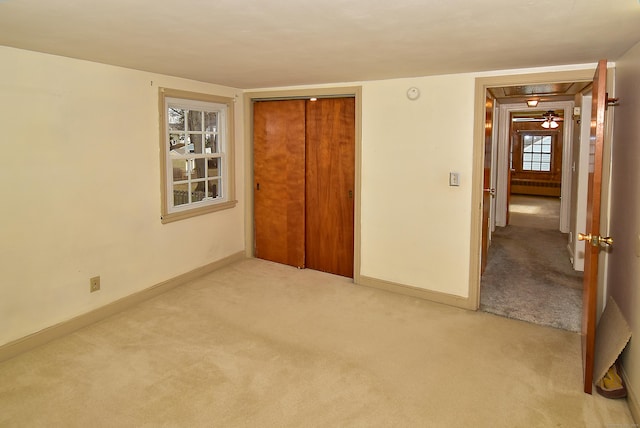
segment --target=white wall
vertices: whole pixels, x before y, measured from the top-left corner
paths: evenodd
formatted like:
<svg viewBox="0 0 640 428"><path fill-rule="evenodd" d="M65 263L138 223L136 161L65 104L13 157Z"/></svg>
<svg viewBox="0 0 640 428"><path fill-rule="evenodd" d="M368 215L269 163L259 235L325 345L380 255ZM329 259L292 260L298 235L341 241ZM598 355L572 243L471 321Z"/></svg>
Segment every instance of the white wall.
<svg viewBox="0 0 640 428"><path fill-rule="evenodd" d="M237 95L236 89L4 47L0 47L0 148L0 194L2 198L0 217L0 345L66 320L176 276L243 250L243 137L241 104L236 107L236 132L237 198L240 202L236 208L164 225L160 223L158 86L229 96ZM102 291L89 293L89 277L101 275Z"/></svg>
<svg viewBox="0 0 640 428"><path fill-rule="evenodd" d="M614 239L614 246L609 259L609 290L625 317L631 328L633 336L624 356L624 369L628 376L628 386L632 393L635 422L640 422L640 331L640 167L640 120L640 46L640 42L616 62L616 96L620 98L620 106L615 108L615 120L614 129L610 234Z"/></svg>
<svg viewBox="0 0 640 428"><path fill-rule="evenodd" d="M361 274L369 277L464 297L468 295L473 139L474 98L475 75L454 75L368 82L363 84L362 135L362 184L361 203L362 247ZM421 90L421 97L413 102L406 97L406 90L413 85ZM449 172L459 172L460 187L449 187Z"/></svg>

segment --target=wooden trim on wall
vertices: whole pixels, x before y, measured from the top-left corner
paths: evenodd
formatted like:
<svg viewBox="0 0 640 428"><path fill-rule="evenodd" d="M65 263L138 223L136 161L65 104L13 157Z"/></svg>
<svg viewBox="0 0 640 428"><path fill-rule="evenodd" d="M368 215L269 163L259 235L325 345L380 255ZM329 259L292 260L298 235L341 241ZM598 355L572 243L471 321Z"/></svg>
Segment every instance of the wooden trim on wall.
<svg viewBox="0 0 640 428"><path fill-rule="evenodd" d="M464 309L468 309L475 310L474 303L470 298L463 297L454 295L401 284L369 277L365 276L360 276L360 281L357 285L366 286L400 294L419 298L434 302Z"/></svg>
<svg viewBox="0 0 640 428"><path fill-rule="evenodd" d="M192 280L241 260L245 259L245 252L241 251L219 260L200 267L127 296L91 311L68 320L46 328L37 332L0 346L0 362L7 360L56 339L60 338L125 310L135 305L150 299Z"/></svg>

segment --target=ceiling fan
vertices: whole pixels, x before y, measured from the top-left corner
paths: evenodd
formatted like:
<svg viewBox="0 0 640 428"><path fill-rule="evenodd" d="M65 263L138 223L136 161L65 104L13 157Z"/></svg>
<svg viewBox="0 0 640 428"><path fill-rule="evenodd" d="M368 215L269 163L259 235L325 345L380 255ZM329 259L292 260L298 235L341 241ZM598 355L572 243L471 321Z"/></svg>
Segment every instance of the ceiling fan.
<svg viewBox="0 0 640 428"><path fill-rule="evenodd" d="M556 112L552 110L543 113L539 112L518 112L512 115L512 122L548 122L550 121L561 122L564 120L562 114L556 114Z"/></svg>
<svg viewBox="0 0 640 428"><path fill-rule="evenodd" d="M559 125L558 122L563 120L561 117L557 116L553 110L548 110L550 111L544 112L542 116L544 120L541 126L546 129L553 129L558 128Z"/></svg>

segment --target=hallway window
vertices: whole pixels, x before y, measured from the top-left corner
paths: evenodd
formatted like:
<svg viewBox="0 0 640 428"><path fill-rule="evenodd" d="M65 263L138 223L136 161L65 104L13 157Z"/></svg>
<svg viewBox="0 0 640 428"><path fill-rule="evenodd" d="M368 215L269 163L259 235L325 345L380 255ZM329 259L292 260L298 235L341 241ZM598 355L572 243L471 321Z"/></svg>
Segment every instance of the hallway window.
<svg viewBox="0 0 640 428"><path fill-rule="evenodd" d="M524 134L522 137L522 171L534 171L547 172L551 171L552 159L552 151L553 143L551 135L540 135Z"/></svg>

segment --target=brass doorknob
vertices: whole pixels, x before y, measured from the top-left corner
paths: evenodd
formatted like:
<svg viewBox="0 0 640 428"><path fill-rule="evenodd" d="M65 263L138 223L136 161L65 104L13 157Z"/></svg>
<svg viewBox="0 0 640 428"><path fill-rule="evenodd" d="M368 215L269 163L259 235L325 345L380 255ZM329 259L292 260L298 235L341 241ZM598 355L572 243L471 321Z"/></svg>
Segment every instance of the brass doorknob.
<svg viewBox="0 0 640 428"><path fill-rule="evenodd" d="M492 196L495 196L496 194L496 190L495 188L491 188L489 189L483 189L484 192L488 193Z"/></svg>
<svg viewBox="0 0 640 428"><path fill-rule="evenodd" d="M600 246L605 247L613 245L613 237L602 237L595 235L588 234L578 233L577 237L578 241L586 241L590 243L594 247Z"/></svg>
<svg viewBox="0 0 640 428"><path fill-rule="evenodd" d="M613 246L613 238L611 237L599 237L599 242L601 246Z"/></svg>
<svg viewBox="0 0 640 428"><path fill-rule="evenodd" d="M578 233L577 237L578 241L591 241L592 236L593 235L589 234Z"/></svg>

